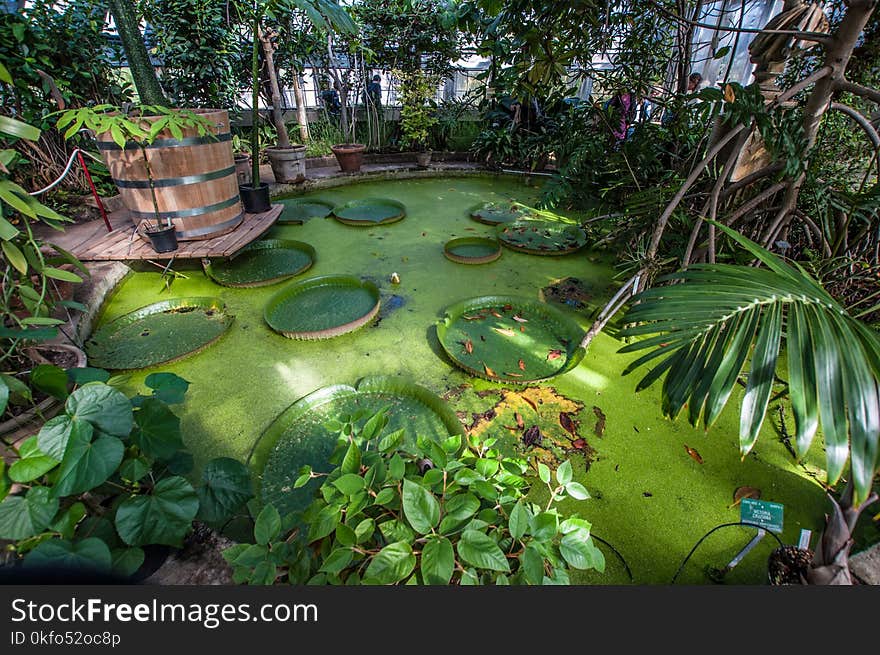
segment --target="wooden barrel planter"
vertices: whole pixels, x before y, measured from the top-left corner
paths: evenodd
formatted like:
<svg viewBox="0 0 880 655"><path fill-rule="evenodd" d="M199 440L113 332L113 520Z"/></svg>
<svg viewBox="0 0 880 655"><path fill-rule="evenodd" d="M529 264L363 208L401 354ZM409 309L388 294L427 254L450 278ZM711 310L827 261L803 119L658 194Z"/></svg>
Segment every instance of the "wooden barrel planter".
<svg viewBox="0 0 880 655"><path fill-rule="evenodd" d="M227 110L193 109L214 125L214 137L209 135L199 136L195 128L184 129L182 138L176 139L167 131L160 134L146 150L154 182L160 219L171 218L175 226L178 240L193 240L213 238L232 231L244 217L239 195L238 182L232 148L230 125ZM98 144L110 173L136 226L144 220L155 222L155 215L147 171L140 146L128 142L123 150L114 142L109 133L98 134ZM152 122L160 117L144 116L143 121Z"/></svg>

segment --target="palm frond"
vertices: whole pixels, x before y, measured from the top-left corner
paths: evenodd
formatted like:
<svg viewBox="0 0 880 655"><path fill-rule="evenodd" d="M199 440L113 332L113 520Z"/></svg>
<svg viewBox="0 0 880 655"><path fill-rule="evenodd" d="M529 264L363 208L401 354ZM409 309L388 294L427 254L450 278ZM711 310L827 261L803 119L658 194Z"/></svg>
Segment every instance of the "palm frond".
<svg viewBox="0 0 880 655"><path fill-rule="evenodd" d="M711 426L724 408L742 371L748 366L746 388L740 414L740 449L743 457L754 447L764 421L781 352L785 348L789 374L788 391L796 426L795 451L802 457L809 448L820 425L825 442L828 479L833 485L844 472L849 458L857 501L867 498L878 463L880 429L880 337L852 316L799 265L787 263L724 225L714 224L765 265L766 269L722 264L695 265L660 280L677 280L678 284L651 288L636 296L623 321L631 325L622 332L626 336L643 337L622 348L620 352L648 351L624 370L625 375L651 361L649 372L636 387L640 391L666 375L662 389L662 412L674 419L687 404L690 424Z"/></svg>

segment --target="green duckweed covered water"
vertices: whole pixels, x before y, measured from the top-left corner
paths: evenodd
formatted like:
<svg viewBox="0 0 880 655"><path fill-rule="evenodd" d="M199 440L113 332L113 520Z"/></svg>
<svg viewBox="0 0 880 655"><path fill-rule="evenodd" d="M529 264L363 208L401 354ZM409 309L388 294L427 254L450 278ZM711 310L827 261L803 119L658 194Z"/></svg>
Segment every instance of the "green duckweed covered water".
<svg viewBox="0 0 880 655"><path fill-rule="evenodd" d="M200 463L221 455L245 460L260 435L291 402L330 384L351 384L368 375L406 375L439 395L445 395L466 426L478 425L478 415L497 407L499 416L513 414L511 388L473 378L450 364L438 342L434 327L445 307L475 295L518 295L537 300L543 287L567 276L585 280L595 292L589 307L571 315L586 329L592 311L614 293L612 255L585 250L561 257L537 257L506 250L498 261L479 266L458 265L444 258L443 244L453 237L493 235L493 228L468 218L468 211L483 201L536 203L538 191L512 178L475 177L363 183L312 194L336 204L369 197L386 197L406 204L406 219L388 226L348 227L332 219L313 218L302 225L277 226L266 236L308 242L318 251L314 267L292 282L319 275L346 274L372 279L381 289L384 306L375 324L327 341L292 341L272 331L263 321L264 303L284 285L239 290L216 285L199 270L183 271L189 279L177 279L168 293L158 271L132 274L107 304L103 321L167 297L218 296L236 318L228 333L206 351L167 366L137 372L130 377L131 389L143 389L143 377L155 370L173 371L192 382L181 416L185 441ZM634 357L616 354L621 345L612 326L595 340L581 363L571 371L539 386L554 397L525 418L551 433L561 406L580 423L579 435L590 445L590 464L561 436L554 452L574 455L580 479L592 494L591 500L563 503L562 509L592 521L594 532L623 555L637 583L668 583L695 542L715 525L739 520L739 507L732 506L734 490L742 485L760 488L764 499L785 504L784 543L796 543L801 528L817 530L827 509L816 463L823 459L818 441L804 467L794 462L773 426L778 413L772 410L756 448L741 462L738 449L738 397L709 432L692 428L683 420L671 422L661 416L658 387L634 394L640 373L621 378L621 372ZM755 531L733 526L719 530L703 543L677 580L684 583L709 583L704 568L724 566ZM769 535L725 580L732 583L764 584L767 557L776 543ZM579 575L575 581L605 584L624 584L630 580L617 556L601 543L608 563L606 574ZM688 454L686 446L699 452L702 465ZM391 273L399 274L400 285L390 284Z"/></svg>

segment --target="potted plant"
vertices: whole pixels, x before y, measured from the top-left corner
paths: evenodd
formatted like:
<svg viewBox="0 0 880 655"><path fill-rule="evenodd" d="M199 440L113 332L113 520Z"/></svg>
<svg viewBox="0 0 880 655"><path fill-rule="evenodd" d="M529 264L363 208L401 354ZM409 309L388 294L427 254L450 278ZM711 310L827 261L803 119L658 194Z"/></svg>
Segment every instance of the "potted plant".
<svg viewBox="0 0 880 655"><path fill-rule="evenodd" d="M419 68L411 71L396 70L392 72L398 81L398 89L401 102L401 118L400 122L402 142L415 151L418 166L425 169L428 165L432 155L429 145L431 131L438 121L434 107L431 102L439 82L437 76L429 74Z"/></svg>
<svg viewBox="0 0 880 655"><path fill-rule="evenodd" d="M177 227L172 216L176 211L160 211L153 165L154 156L147 153L157 141L179 141L185 138L184 131L215 142L214 125L205 117L187 109L175 109L153 105L138 105L126 112L111 104L62 111L56 126L61 130L66 128L64 137L70 139L83 127L95 133L108 166L139 229L143 227L156 253L169 252L177 249ZM150 209L144 212L136 192L145 188L149 190ZM140 156L133 159L128 153L136 149ZM145 218L137 219L144 214L152 214L152 222ZM137 179L143 172L147 180ZM119 179L124 172L127 179Z"/></svg>
<svg viewBox="0 0 880 655"><path fill-rule="evenodd" d="M273 101L277 114L275 122L279 137L279 146L266 149L270 159L275 155L278 168L273 163L273 171L278 181L288 181L284 160L302 160L302 172L304 168L305 146L291 146L280 110L280 94L272 60L274 49L271 43L271 35L264 35L261 26L264 15L272 15L277 11L289 12L295 9L303 9L310 21L318 27L328 31L333 30L355 33L356 28L346 10L331 0L253 0L252 10L251 89L252 101L251 128L252 182L239 187L246 211L253 213L266 211L270 208L268 183L261 183L259 168L260 136L259 95L260 80L259 51L261 40L265 45L264 51L269 69L270 85L274 77ZM293 173L294 181L299 175Z"/></svg>

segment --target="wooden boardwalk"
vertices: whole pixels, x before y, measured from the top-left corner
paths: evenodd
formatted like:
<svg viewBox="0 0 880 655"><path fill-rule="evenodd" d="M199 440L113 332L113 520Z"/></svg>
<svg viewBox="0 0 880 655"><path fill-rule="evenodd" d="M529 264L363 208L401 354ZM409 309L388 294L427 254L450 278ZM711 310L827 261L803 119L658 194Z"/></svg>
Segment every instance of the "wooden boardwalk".
<svg viewBox="0 0 880 655"><path fill-rule="evenodd" d="M70 252L81 261L129 261L216 258L229 257L264 234L276 221L283 209L283 205L273 204L269 211L259 214L245 214L243 221L231 232L214 238L191 241L181 241L177 250L165 253L158 253L152 249L148 238L135 233L135 227L130 218L127 210L114 211L109 217L113 230L108 232L103 221L99 220L68 227L63 233L46 235L48 241Z"/></svg>

